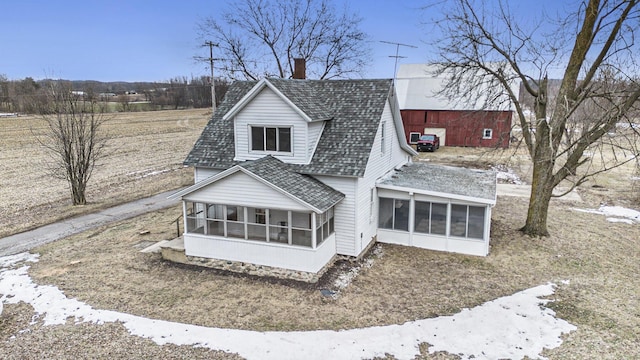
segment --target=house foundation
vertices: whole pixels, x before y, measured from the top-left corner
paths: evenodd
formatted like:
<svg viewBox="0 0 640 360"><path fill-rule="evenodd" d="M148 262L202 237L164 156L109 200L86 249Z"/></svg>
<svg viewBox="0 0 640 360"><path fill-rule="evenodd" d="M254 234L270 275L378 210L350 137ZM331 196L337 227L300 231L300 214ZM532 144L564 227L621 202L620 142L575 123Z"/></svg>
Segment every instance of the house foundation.
<svg viewBox="0 0 640 360"><path fill-rule="evenodd" d="M163 259L172 262L184 264L204 267L243 274L266 277L272 277L309 283L316 283L329 268L333 265L337 258L335 255L321 270L316 273L293 270L261 265L235 261L231 261L193 256L189 256L185 254L184 241L181 236L160 246L161 254Z"/></svg>

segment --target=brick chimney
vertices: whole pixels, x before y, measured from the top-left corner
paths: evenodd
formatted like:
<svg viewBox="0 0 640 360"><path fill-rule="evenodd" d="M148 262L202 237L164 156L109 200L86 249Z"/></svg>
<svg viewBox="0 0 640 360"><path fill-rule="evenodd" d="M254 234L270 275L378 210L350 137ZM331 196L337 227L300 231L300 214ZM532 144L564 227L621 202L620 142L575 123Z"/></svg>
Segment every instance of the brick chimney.
<svg viewBox="0 0 640 360"><path fill-rule="evenodd" d="M304 58L294 58L294 66L293 79L306 79L306 62Z"/></svg>

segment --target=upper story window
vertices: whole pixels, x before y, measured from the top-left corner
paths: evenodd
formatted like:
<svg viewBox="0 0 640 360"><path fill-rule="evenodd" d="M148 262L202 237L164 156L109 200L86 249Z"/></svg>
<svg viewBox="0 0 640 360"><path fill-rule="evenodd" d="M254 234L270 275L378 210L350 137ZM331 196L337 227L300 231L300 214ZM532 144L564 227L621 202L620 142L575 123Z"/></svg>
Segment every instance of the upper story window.
<svg viewBox="0 0 640 360"><path fill-rule="evenodd" d="M485 128L484 130L483 128L483 139L492 139L492 129Z"/></svg>
<svg viewBox="0 0 640 360"><path fill-rule="evenodd" d="M291 152L291 127L273 127L251 126L251 151L264 151L287 152Z"/></svg>

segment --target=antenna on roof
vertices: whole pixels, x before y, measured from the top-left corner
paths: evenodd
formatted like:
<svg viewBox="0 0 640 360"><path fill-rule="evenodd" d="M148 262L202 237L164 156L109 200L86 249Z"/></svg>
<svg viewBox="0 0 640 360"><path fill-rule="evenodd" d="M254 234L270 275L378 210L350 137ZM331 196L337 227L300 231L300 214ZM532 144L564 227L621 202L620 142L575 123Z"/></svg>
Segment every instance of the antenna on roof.
<svg viewBox="0 0 640 360"><path fill-rule="evenodd" d="M395 82L397 71L397 67L398 59L401 58L406 58L406 56L400 56L399 53L399 47L401 46L413 48L417 48L417 46L416 46L394 42L384 41L379 41L382 43L394 45L396 45L396 51L395 55L390 55L389 57L395 58L394 71L394 80Z"/></svg>

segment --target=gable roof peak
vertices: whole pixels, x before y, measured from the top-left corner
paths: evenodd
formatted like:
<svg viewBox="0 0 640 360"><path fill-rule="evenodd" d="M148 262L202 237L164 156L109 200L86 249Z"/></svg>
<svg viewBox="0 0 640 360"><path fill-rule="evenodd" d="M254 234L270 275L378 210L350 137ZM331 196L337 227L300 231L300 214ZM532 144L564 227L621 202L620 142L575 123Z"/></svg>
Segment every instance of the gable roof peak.
<svg viewBox="0 0 640 360"><path fill-rule="evenodd" d="M387 104L390 105L397 131L402 124L394 93L393 79L312 80L290 79L264 79L260 81L236 81L230 87L224 99L185 160L184 165L224 169L240 164L234 159L235 147L233 116L226 116L254 91L261 90L266 86L272 87L293 106L315 121L330 120L326 122L312 157L308 164L286 165L300 174L363 177L373 146L373 142ZM402 147L408 155L414 155L414 151L409 148L405 141L398 136Z"/></svg>

